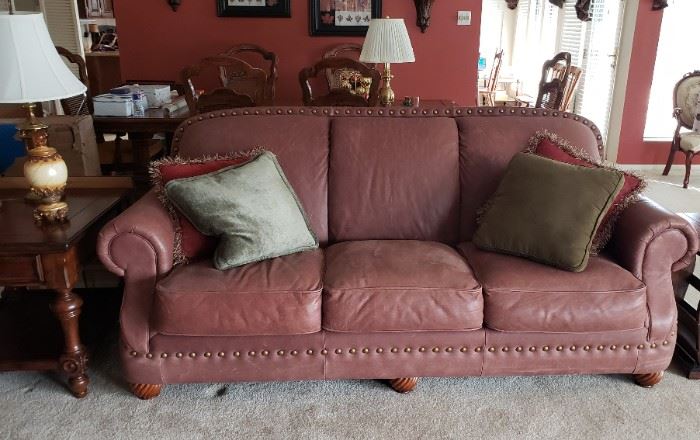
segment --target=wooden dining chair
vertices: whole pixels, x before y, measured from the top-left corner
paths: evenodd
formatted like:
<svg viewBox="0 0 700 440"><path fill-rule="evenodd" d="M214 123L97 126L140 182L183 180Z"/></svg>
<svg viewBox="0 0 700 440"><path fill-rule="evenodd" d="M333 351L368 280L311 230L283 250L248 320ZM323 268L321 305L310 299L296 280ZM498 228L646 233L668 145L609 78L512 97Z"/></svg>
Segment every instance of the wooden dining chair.
<svg viewBox="0 0 700 440"><path fill-rule="evenodd" d="M81 56L70 51L60 46L56 46L56 51L76 69L80 80L87 88L84 94L60 100L63 111L66 115L89 115L93 113L93 107L88 78L88 74L85 60Z"/></svg>
<svg viewBox="0 0 700 440"><path fill-rule="evenodd" d="M182 80L185 85L185 94L190 112L194 114L236 107L247 107L256 105L254 97L244 92L237 91L232 84L225 82L221 76L221 72L239 72L241 83L265 84L266 76L263 70L254 68L244 61L237 58L225 55L218 55L204 58L198 63L183 69L181 74ZM202 84L197 81L208 73L214 73L228 86L210 87L208 91L205 86L210 84ZM248 93L254 93L248 89Z"/></svg>
<svg viewBox="0 0 700 440"><path fill-rule="evenodd" d="M355 43L347 43L335 46L325 52L322 59L337 58L349 58L358 61L362 50L362 45ZM325 73L329 90L341 88L341 85L355 78L359 72L351 69L345 68L334 69L328 68ZM363 63L368 67L373 69L377 68L375 63Z"/></svg>
<svg viewBox="0 0 700 440"><path fill-rule="evenodd" d="M377 106L379 98L379 87L382 75L376 70L360 62L349 58L336 57L319 60L314 66L302 69L299 74L299 80L302 91L304 105L309 106ZM359 94L357 89L342 83L336 88L328 88L328 93L324 95L314 94L311 83L312 79L324 74L329 69L348 69L358 72L366 90Z"/></svg>
<svg viewBox="0 0 700 440"><path fill-rule="evenodd" d="M551 59L544 62L542 72L537 99L535 105L536 108L544 108L554 110L560 110L564 99L564 93L566 77L571 64L571 54L567 52L560 52Z"/></svg>
<svg viewBox="0 0 700 440"><path fill-rule="evenodd" d="M237 93L250 96L256 106L273 105L275 97L275 87L278 76L278 58L276 54L257 45L245 43L234 46L225 51L221 55L232 57L239 60L244 64L224 66L220 67L221 86L232 90ZM241 70L235 67L242 67Z"/></svg>
<svg viewBox="0 0 700 440"><path fill-rule="evenodd" d="M565 71L562 77L564 82L563 97L559 110L564 111L568 111L573 103L573 98L577 89L583 71L580 67L574 66L570 66L566 72Z"/></svg>
<svg viewBox="0 0 700 440"><path fill-rule="evenodd" d="M503 49L496 51L493 62L491 66L491 70L485 87L479 89L479 94L482 105L490 106L494 106L495 104L496 97L495 97L500 75L503 59Z"/></svg>
<svg viewBox="0 0 700 440"><path fill-rule="evenodd" d="M696 155L700 154L700 133L693 131L682 132L682 129L692 130L695 122L698 117L697 109L697 103L700 98L698 90L700 89L700 71L695 71L690 73L685 74L681 80L675 85L673 93L673 104L674 106L673 115L677 121L676 128L672 140L669 154L666 165L663 171L664 176L668 174L673 163L675 156L678 151L682 151L685 155L685 175L682 187L687 188L689 184L691 169L693 160Z"/></svg>

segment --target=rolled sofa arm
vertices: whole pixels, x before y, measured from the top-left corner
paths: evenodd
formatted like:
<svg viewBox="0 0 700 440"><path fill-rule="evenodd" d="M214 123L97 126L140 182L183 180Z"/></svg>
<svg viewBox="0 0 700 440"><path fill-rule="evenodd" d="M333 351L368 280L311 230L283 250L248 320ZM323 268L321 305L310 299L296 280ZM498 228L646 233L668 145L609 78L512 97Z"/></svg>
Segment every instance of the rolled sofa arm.
<svg viewBox="0 0 700 440"><path fill-rule="evenodd" d="M156 281L172 269L175 229L168 214L152 190L125 211L105 225L98 236L97 249L98 256L107 269L116 274L125 278L123 301L120 317L122 341L128 350L147 352L151 335L149 321Z"/></svg>
<svg viewBox="0 0 700 440"><path fill-rule="evenodd" d="M134 204L103 227L98 238L97 251L100 259L107 269L119 276L125 276L128 268L142 259L138 255L134 255L130 238L136 237L145 243L151 250L149 257L154 259L157 275L165 274L172 268L173 260L173 250L175 238L175 230L169 215L158 199L155 191L151 190Z"/></svg>
<svg viewBox="0 0 700 440"><path fill-rule="evenodd" d="M616 225L609 247L617 262L645 283L647 287L647 302L650 315L649 330L649 340L655 342L666 338L675 324L676 316L676 308L671 277L672 272L685 268L693 261L699 247L697 232L686 220L666 210L646 197L629 206L621 215Z"/></svg>

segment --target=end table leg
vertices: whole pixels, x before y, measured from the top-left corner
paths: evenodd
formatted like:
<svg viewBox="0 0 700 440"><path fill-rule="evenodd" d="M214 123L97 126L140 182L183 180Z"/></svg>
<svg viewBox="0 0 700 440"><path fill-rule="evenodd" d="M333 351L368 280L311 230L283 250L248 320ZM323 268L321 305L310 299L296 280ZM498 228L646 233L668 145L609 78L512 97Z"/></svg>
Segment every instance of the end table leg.
<svg viewBox="0 0 700 440"><path fill-rule="evenodd" d="M58 289L56 299L51 308L62 327L64 338L64 351L59 360L59 370L68 376L68 385L71 392L76 398L81 398L87 395L89 379L86 373L87 369L87 355L85 349L81 344L79 332L79 318L83 302L81 298L69 289Z"/></svg>

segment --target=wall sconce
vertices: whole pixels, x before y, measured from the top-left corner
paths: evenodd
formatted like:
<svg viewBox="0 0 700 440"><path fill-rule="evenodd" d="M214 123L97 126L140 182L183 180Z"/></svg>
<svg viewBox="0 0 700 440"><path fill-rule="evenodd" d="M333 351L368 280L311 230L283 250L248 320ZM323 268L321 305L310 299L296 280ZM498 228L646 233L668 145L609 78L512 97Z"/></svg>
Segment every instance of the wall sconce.
<svg viewBox="0 0 700 440"><path fill-rule="evenodd" d="M417 24L420 28L422 33L425 33L430 23L431 10L434 0L414 0L416 8L417 14Z"/></svg>
<svg viewBox="0 0 700 440"><path fill-rule="evenodd" d="M174 12L176 12L181 3L181 0L167 0L168 3Z"/></svg>

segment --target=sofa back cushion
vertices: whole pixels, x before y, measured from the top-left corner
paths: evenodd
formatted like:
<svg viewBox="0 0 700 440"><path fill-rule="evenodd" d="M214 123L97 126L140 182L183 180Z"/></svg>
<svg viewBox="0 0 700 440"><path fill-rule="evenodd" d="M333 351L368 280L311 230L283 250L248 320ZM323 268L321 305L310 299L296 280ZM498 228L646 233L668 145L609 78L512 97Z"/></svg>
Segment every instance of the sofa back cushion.
<svg viewBox="0 0 700 440"><path fill-rule="evenodd" d="M402 239L429 240L455 244L459 231L459 157L457 128L454 118L420 118L348 117L332 119L331 136L329 182L329 230L331 242L354 240L383 239Z"/></svg>
<svg viewBox="0 0 700 440"><path fill-rule="evenodd" d="M289 115L248 115L220 116L217 112L216 117L210 118L205 115L203 120L191 119L192 124L185 123L185 130L177 133L174 152L185 158L193 158L209 155L249 150L255 147L261 147L275 154L289 182L300 200L313 231L320 243L325 244L328 238L328 213L327 208L328 186L328 157L329 119L321 116Z"/></svg>
<svg viewBox="0 0 700 440"><path fill-rule="evenodd" d="M542 116L528 114L524 116L516 115L478 115L456 118L459 131L461 196L461 223L460 240L470 240L476 229L477 210L490 198L497 188L513 156L527 148L529 139L535 132L544 128L569 140L571 144L580 147L592 158L596 159L600 157L596 136L591 128L574 119L571 115L564 119L563 114Z"/></svg>

